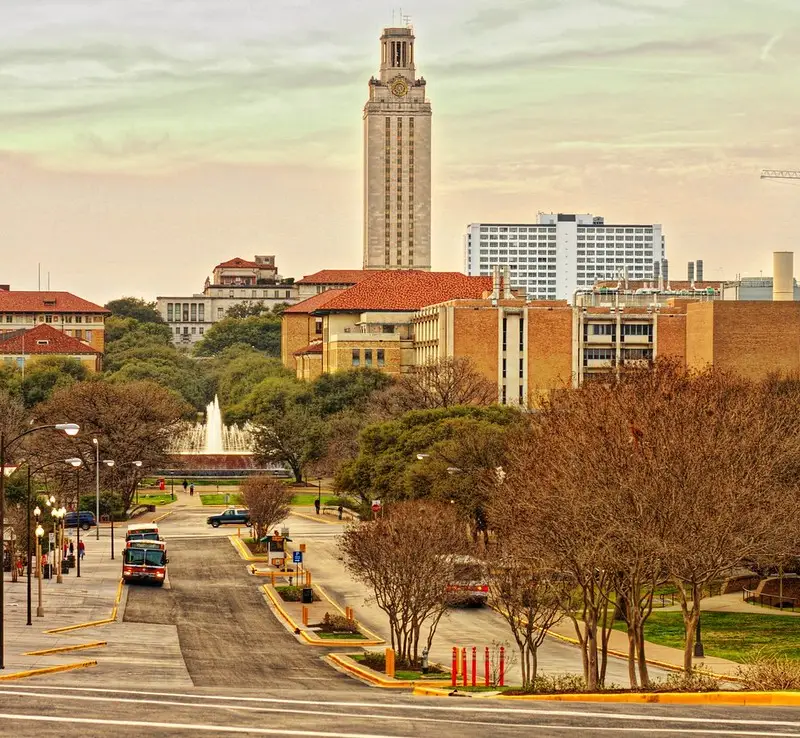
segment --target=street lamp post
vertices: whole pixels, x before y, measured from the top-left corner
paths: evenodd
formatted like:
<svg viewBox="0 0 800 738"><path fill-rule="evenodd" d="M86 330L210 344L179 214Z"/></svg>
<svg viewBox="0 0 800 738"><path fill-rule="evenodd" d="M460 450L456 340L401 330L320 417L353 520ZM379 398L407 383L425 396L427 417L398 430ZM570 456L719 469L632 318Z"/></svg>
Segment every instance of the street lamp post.
<svg viewBox="0 0 800 738"><path fill-rule="evenodd" d="M318 485L318 504L317 513L321 512L320 511L321 505L321 481L322 477L317 477Z"/></svg>
<svg viewBox="0 0 800 738"><path fill-rule="evenodd" d="M76 577L80 579L80 547L81 543L80 536L81 525L80 512L80 468L82 465L82 459L75 457L66 460L65 462L75 468L76 474L76 539L77 543L76 550Z"/></svg>
<svg viewBox="0 0 800 738"><path fill-rule="evenodd" d="M99 443L97 438L93 438L92 441L95 448L95 473L96 495L96 538L99 542L100 536L100 484L100 456Z"/></svg>
<svg viewBox="0 0 800 738"><path fill-rule="evenodd" d="M8 440L4 431L0 431L0 547L4 546L5 528L5 462L6 452L16 443L24 437L39 430L52 429L62 431L71 437L78 434L80 426L74 423L60 423L56 424L34 427ZM0 576L0 669L5 669L4 657L4 572L0 572L3 576ZM5 569L3 564L0 569Z"/></svg>
<svg viewBox="0 0 800 738"><path fill-rule="evenodd" d="M695 634L694 655L695 658L704 658L704 646L702 642L701 627L701 621L699 615L698 617Z"/></svg>
<svg viewBox="0 0 800 738"><path fill-rule="evenodd" d="M34 511L37 526L35 530L36 540L36 560L37 570L38 592L38 598L37 617L43 617L44 613L42 601L42 571L41 560L42 556L41 551L41 538L44 533L43 527L39 524L39 518L41 511L38 505Z"/></svg>
<svg viewBox="0 0 800 738"><path fill-rule="evenodd" d="M63 564L62 560L63 550L60 540L61 520L61 508L52 509L51 513L54 520L54 544L57 552L55 557L56 561L57 583L63 583L62 568Z"/></svg>

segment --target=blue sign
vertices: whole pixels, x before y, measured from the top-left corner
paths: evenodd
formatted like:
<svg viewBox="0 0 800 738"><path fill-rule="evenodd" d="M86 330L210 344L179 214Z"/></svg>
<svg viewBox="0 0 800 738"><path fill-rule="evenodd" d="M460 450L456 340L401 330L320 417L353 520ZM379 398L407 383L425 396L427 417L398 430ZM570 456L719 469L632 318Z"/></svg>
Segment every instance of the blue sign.
<svg viewBox="0 0 800 738"><path fill-rule="evenodd" d="M293 563L298 564L302 563L303 559L303 553L300 551L294 551L293 554Z"/></svg>

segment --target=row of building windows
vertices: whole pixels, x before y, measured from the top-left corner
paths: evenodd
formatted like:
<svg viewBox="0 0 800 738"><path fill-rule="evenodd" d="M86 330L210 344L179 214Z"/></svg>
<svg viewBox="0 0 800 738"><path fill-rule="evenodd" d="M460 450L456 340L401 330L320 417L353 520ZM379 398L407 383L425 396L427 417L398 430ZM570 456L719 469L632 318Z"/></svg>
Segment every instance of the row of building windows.
<svg viewBox="0 0 800 738"><path fill-rule="evenodd" d="M374 366L373 361L373 349L352 349L351 365L354 367L359 367L361 366L370 367ZM377 367L385 367L385 349L375 349L374 352ZM362 354L363 356L363 364L362 361Z"/></svg>
<svg viewBox="0 0 800 738"><path fill-rule="evenodd" d="M175 326L175 335L204 335L204 327L200 326L199 329L195 326L191 326L191 328L187 326Z"/></svg>
<svg viewBox="0 0 800 738"><path fill-rule="evenodd" d="M525 226L480 226L480 233L536 233L544 231L551 233L556 233L557 229L555 226L545 225L529 225ZM582 234L590 233L597 234L653 234L653 227L632 228L609 226L578 226L577 233Z"/></svg>
<svg viewBox="0 0 800 738"><path fill-rule="evenodd" d="M0 321L8 324L17 323L33 323L37 322L37 317L39 323L61 324L102 323L104 318L99 315L78 315L58 314L42 313L36 314L8 313L6 314L0 314Z"/></svg>
<svg viewBox="0 0 800 738"><path fill-rule="evenodd" d="M187 322L205 322L205 303L167 303L167 322L176 322L180 321Z"/></svg>

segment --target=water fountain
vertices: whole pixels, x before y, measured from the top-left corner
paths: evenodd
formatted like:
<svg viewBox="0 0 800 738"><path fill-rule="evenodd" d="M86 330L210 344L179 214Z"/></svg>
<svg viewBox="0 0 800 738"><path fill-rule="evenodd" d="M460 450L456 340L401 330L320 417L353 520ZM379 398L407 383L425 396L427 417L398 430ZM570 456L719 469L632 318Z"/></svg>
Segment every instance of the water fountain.
<svg viewBox="0 0 800 738"><path fill-rule="evenodd" d="M175 437L170 448L170 453L182 455L252 455L252 426L248 423L241 427L235 424L226 426L223 422L218 396L206 406L205 423L186 423Z"/></svg>

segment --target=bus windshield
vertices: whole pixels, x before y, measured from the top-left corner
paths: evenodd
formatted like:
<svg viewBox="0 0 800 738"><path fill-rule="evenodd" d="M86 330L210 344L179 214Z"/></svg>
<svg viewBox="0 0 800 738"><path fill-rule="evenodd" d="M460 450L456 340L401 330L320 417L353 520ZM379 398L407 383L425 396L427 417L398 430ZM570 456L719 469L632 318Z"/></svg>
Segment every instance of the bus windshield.
<svg viewBox="0 0 800 738"><path fill-rule="evenodd" d="M163 550L155 549L143 549L129 548L124 550L124 561L125 565L164 567L166 555Z"/></svg>

